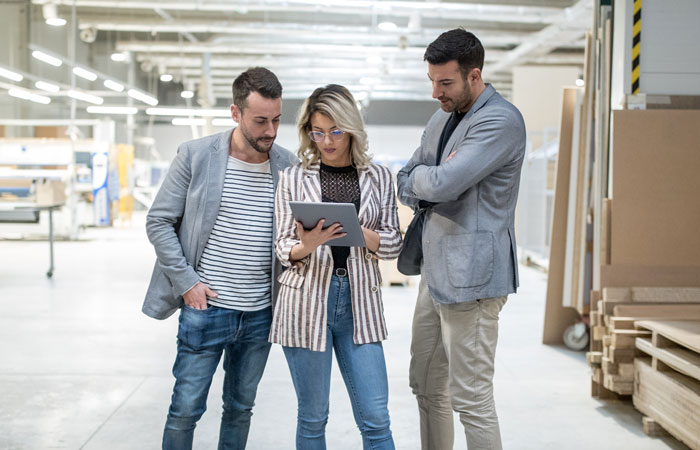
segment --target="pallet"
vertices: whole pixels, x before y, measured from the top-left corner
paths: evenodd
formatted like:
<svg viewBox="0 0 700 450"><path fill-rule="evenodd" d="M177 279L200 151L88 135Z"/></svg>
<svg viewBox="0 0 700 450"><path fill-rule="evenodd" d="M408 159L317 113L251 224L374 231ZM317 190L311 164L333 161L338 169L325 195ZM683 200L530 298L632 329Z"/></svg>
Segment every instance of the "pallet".
<svg viewBox="0 0 700 450"><path fill-rule="evenodd" d="M592 366L596 364L600 365L602 361L603 354L604 353L600 352L591 351L586 354L586 356L588 364Z"/></svg>
<svg viewBox="0 0 700 450"><path fill-rule="evenodd" d="M634 359L635 377L633 400L634 406L672 435L693 449L700 450L700 321L653 321L643 320L635 323L637 329L652 332L651 338L640 337L635 340L636 348L647 356Z"/></svg>
<svg viewBox="0 0 700 450"><path fill-rule="evenodd" d="M635 326L652 332L651 338L638 338L635 342L636 348L648 355L652 358L652 366L658 370L663 371L673 370L690 377L700 382L700 322L694 321L638 321Z"/></svg>
<svg viewBox="0 0 700 450"><path fill-rule="evenodd" d="M643 432L647 435L651 437L664 437L669 436L669 433L656 421L652 418L646 416L642 418Z"/></svg>
<svg viewBox="0 0 700 450"><path fill-rule="evenodd" d="M596 302L597 309L590 313L590 333L591 337L590 350L587 356L588 365L594 370L593 382L599 383L602 387L621 395L631 395L633 390L633 363L635 358L645 354L634 346L637 339L651 339L652 331L634 326L641 319L657 318L672 319L700 319L700 288L657 288L632 287L628 288L602 288L602 298ZM668 303L680 301L686 303ZM599 294L591 297L600 298Z"/></svg>
<svg viewBox="0 0 700 450"><path fill-rule="evenodd" d="M634 363L635 367L635 377L633 403L638 410L658 423L673 436L695 450L700 450L700 382L674 371L664 372L653 369L648 358L637 358Z"/></svg>
<svg viewBox="0 0 700 450"><path fill-rule="evenodd" d="M621 395L617 393L605 388L603 384L596 381L593 378L591 381L591 396L598 399L603 400L620 400L622 401L631 399L629 395Z"/></svg>

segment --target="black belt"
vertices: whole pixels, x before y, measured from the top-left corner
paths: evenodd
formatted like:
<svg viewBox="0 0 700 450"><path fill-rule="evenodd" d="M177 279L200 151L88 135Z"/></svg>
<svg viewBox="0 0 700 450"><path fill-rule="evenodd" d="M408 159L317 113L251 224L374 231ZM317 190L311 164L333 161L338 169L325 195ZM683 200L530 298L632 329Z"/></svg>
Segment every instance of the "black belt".
<svg viewBox="0 0 700 450"><path fill-rule="evenodd" d="M334 274L340 277L347 277L348 275L348 273L346 269L344 268L337 268L336 270L335 268Z"/></svg>

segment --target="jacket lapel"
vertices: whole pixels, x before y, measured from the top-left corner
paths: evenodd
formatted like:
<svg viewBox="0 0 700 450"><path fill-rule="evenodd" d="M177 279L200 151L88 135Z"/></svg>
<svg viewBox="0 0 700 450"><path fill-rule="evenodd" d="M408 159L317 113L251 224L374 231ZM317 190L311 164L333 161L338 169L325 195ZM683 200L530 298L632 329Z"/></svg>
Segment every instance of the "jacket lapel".
<svg viewBox="0 0 700 450"><path fill-rule="evenodd" d="M278 146L274 143L269 153L270 164L270 168L273 180L273 185L275 189L276 189L279 178L279 172L287 167L281 160L281 157L278 150Z"/></svg>
<svg viewBox="0 0 700 450"><path fill-rule="evenodd" d="M441 157L441 164L445 162L445 161L453 151L457 143L461 141L468 127L471 118L488 100L496 91L491 84L487 84L485 89L479 96L468 112L462 119L457 127L452 134L446 145ZM441 132L445 125L445 124L442 125Z"/></svg>
<svg viewBox="0 0 700 450"><path fill-rule="evenodd" d="M370 225L371 218L378 215L373 211L368 210L369 206L379 205L375 198L377 189L374 184L376 184L369 167L365 167L357 170L358 172L360 191L360 206L358 216L362 225Z"/></svg>
<svg viewBox="0 0 700 450"><path fill-rule="evenodd" d="M207 172L208 177L206 190L204 194L204 209L201 218L201 231L197 248L196 259L196 263L198 263L210 234L214 226L219 210L223 189L228 161L230 141L233 129L223 133L216 146L210 147L209 168Z"/></svg>
<svg viewBox="0 0 700 450"><path fill-rule="evenodd" d="M302 187L303 201L312 202L322 202L321 186L320 181L320 163L317 163L304 170L304 175L302 183Z"/></svg>

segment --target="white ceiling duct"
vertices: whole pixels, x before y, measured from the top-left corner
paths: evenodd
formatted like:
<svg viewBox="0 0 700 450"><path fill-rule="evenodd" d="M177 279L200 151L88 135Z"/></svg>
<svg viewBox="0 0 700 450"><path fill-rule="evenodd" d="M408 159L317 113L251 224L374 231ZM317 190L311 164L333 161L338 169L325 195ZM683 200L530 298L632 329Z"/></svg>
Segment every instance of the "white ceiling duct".
<svg viewBox="0 0 700 450"><path fill-rule="evenodd" d="M130 55L149 76L173 75L175 83L161 83L159 89L183 89L207 94L209 103L229 99L231 81L248 67L265 66L274 71L285 84L285 98L308 96L307 87L330 82L341 82L374 99L399 100L431 100L423 56L427 45L443 31L460 26L476 33L487 51L483 77L508 96L511 84L511 67L522 64L583 65L584 33L592 23L592 0L499 0L495 2L462 1L326 0L247 0L243 2L214 0L31 0L34 5L58 5L56 13L65 15L75 5L79 29L96 37L112 39L114 51ZM360 78L376 78L370 85L362 85ZM382 31L378 25L387 22L395 25ZM119 31L129 39L119 41ZM202 55L209 55L205 64Z"/></svg>

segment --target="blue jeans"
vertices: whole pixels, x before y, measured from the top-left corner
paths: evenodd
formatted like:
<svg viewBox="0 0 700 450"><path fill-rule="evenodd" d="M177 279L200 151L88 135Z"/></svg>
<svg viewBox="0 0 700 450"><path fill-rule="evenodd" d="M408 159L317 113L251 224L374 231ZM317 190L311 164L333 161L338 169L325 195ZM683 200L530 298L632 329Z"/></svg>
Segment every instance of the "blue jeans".
<svg viewBox="0 0 700 450"><path fill-rule="evenodd" d="M302 348L283 347L290 370L298 401L298 419L296 445L298 450L326 450L325 429L329 413L329 398L333 347L351 401L354 417L362 436L364 449L394 450L388 408L388 381L382 345L378 342L358 345L353 342L353 319L348 278L333 275L329 292L327 310L327 346L325 352L317 352Z"/></svg>
<svg viewBox="0 0 700 450"><path fill-rule="evenodd" d="M196 424L206 409L206 401L213 377L223 353L225 374L223 390L223 409L218 450L245 449L258 384L262 376L270 348L268 337L271 321L271 307L260 311L246 312L210 306L205 310L199 310L184 306L181 310L179 321L177 357L173 369L176 380L163 437L163 450L191 449Z"/></svg>

